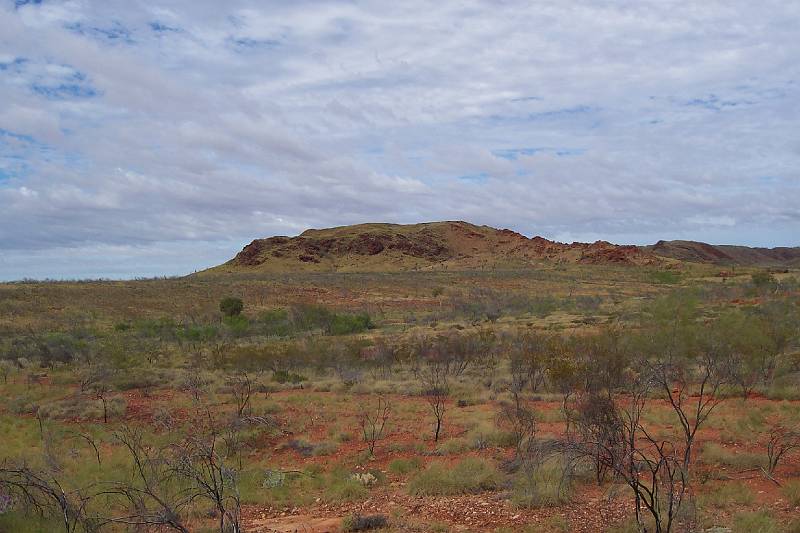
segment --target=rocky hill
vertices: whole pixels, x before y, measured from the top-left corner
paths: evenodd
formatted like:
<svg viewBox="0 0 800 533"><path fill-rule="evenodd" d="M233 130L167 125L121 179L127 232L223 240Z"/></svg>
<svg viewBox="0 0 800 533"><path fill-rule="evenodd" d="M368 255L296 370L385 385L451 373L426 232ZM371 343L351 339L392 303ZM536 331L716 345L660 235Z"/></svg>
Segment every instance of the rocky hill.
<svg viewBox="0 0 800 533"><path fill-rule="evenodd" d="M740 246L714 245L691 241L662 241L650 246L617 245L604 241L589 243L574 242L569 244L552 241L538 236L530 238L511 230L480 226L461 221L447 221L406 225L377 223L308 230L296 237L278 236L254 240L231 260L205 272L286 272L309 271L328 272L438 270L460 270L503 268L519 268L540 263L558 263L669 267L685 262L727 265L774 267L800 267L800 248L751 248Z"/></svg>
<svg viewBox="0 0 800 533"><path fill-rule="evenodd" d="M257 271L270 272L293 271L398 271L411 270L505 268L521 267L543 261L566 263L639 265L656 264L662 261L652 253L635 246L615 245L604 241L565 244L538 237L529 238L514 231L470 224L462 221L450 221L406 225L374 223L306 231L295 237L279 236L255 240L249 244L230 261L211 270L214 271Z"/></svg>

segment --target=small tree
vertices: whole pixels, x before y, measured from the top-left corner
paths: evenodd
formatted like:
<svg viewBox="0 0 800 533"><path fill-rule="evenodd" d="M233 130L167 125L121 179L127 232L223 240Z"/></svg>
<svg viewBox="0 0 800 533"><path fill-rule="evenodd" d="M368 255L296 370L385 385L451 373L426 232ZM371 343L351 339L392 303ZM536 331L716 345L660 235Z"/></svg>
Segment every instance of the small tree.
<svg viewBox="0 0 800 533"><path fill-rule="evenodd" d="M772 427L767 445L767 453L768 457L767 468L767 476L772 477L779 462L784 455L795 449L800 449L800 432L789 430L779 424Z"/></svg>
<svg viewBox="0 0 800 533"><path fill-rule="evenodd" d="M220 311L224 316L229 317L237 316L241 314L243 310L244 306L242 299L235 297L226 297L220 301L219 307Z"/></svg>
<svg viewBox="0 0 800 533"><path fill-rule="evenodd" d="M103 410L103 419L104 423L108 424L108 407L109 395L112 390L109 382L104 380L95 382L91 385L91 389L95 395L97 399L101 401Z"/></svg>
<svg viewBox="0 0 800 533"><path fill-rule="evenodd" d="M380 395L377 400L377 404L374 409L364 408L359 412L359 422L362 430L364 442L367 443L370 455L374 455L374 450L377 442L382 439L385 428L391 412L391 406L388 400Z"/></svg>
<svg viewBox="0 0 800 533"><path fill-rule="evenodd" d="M0 360L0 376L2 377L4 384L8 384L8 376L11 374L14 364L7 360Z"/></svg>
<svg viewBox="0 0 800 533"><path fill-rule="evenodd" d="M147 444L141 433L135 429L125 426L114 434L115 438L129 453L134 465L133 477L129 483L112 483L105 493L120 497L123 507L128 511L128 515L109 518L108 522L138 527L153 527L166 528L185 533L190 531L183 521L181 514L192 502L193 494L180 490L181 483L167 450L154 447Z"/></svg>
<svg viewBox="0 0 800 533"><path fill-rule="evenodd" d="M190 491L195 499L205 499L213 505L218 517L220 533L241 533L241 499L238 488L238 471L227 464L218 450L219 438L216 429L211 428L207 435L193 436L174 446L176 459L175 468L178 473L188 485Z"/></svg>
<svg viewBox="0 0 800 533"><path fill-rule="evenodd" d="M515 447L515 460L518 462L528 455L534 444L537 428L535 413L524 399L522 392L529 380L528 369L522 365L515 365L512 359L512 379L509 388L512 398L510 402L500 402L497 418L498 425L508 427L512 435Z"/></svg>
<svg viewBox="0 0 800 533"><path fill-rule="evenodd" d="M243 373L239 375L229 377L226 384L230 387L233 398L236 405L236 414L237 418L242 418L245 414L251 410L251 398L253 390L253 385L247 373Z"/></svg>
<svg viewBox="0 0 800 533"><path fill-rule="evenodd" d="M434 441L438 442L441 433L443 421L446 409L446 401L449 394L449 385L447 377L447 367L443 362L436 360L429 360L422 372L423 392L425 398L429 405L435 420Z"/></svg>
<svg viewBox="0 0 800 533"><path fill-rule="evenodd" d="M778 286L778 280L769 272L764 271L751 274L751 280L756 290L763 293L770 292L774 292Z"/></svg>
<svg viewBox="0 0 800 533"><path fill-rule="evenodd" d="M619 479L629 486L634 496L636 519L640 531L652 531L646 525L645 515L649 515L653 523L655 533L668 533L678 524L681 508L690 494L688 473L684 465L685 456L671 441L659 439L650 434L640 421L650 392L651 381L647 377L631 372L619 402L611 395L606 396L600 408L589 403L584 403L583 423L589 423L578 439L571 443L578 455L600 462Z"/></svg>

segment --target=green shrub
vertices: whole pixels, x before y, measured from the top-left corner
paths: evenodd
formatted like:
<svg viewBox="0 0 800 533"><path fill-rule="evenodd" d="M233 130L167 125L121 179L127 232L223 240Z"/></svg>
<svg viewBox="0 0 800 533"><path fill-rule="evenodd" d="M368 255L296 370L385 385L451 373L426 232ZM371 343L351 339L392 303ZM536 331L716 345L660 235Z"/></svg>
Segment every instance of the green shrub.
<svg viewBox="0 0 800 533"><path fill-rule="evenodd" d="M663 284L675 284L679 282L681 278L680 274L678 272L667 270L662 271L655 271L650 273L650 278L654 283Z"/></svg>
<svg viewBox="0 0 800 533"><path fill-rule="evenodd" d="M308 331L320 329L329 335L344 335L362 332L375 327L368 313L359 313L355 314L345 313L336 313L323 306L317 305L298 305L291 308L290 319L292 327L297 331Z"/></svg>
<svg viewBox="0 0 800 533"><path fill-rule="evenodd" d="M288 312L284 309L276 309L264 312L259 315L259 320L263 326L264 333L269 336L278 336L282 337L289 336L292 332L292 326L290 322Z"/></svg>
<svg viewBox="0 0 800 533"><path fill-rule="evenodd" d="M754 287L760 291L773 291L778 285L778 281L771 273L764 271L760 272L754 273L751 276L751 281Z"/></svg>
<svg viewBox="0 0 800 533"><path fill-rule="evenodd" d="M223 322L230 332L235 336L241 336L246 333L250 325L248 319L244 316L238 314L231 316L224 316Z"/></svg>
<svg viewBox="0 0 800 533"><path fill-rule="evenodd" d="M357 333L365 331L374 327L370 317L367 313L361 313L357 314L334 314L331 319L327 327L328 334L333 335L343 335Z"/></svg>
<svg viewBox="0 0 800 533"><path fill-rule="evenodd" d="M540 297L531 298L529 305L529 311L531 314L540 318L545 318L556 311L558 308L558 302L551 296L544 296Z"/></svg>
<svg viewBox="0 0 800 533"><path fill-rule="evenodd" d="M219 306L220 311L224 316L229 317L237 316L241 314L243 310L244 306L243 302L240 298L234 297L226 297L221 300Z"/></svg>
<svg viewBox="0 0 800 533"><path fill-rule="evenodd" d="M433 463L415 475L409 482L409 492L413 495L449 495L473 493L497 489L503 479L494 465L485 459L475 458L465 458L451 467L441 462Z"/></svg>
<svg viewBox="0 0 800 533"><path fill-rule="evenodd" d="M297 384L308 379L308 378L299 374L286 371L287 370L279 370L274 372L271 379L276 382L282 384L288 383Z"/></svg>
<svg viewBox="0 0 800 533"><path fill-rule="evenodd" d="M312 305L305 304L292 307L290 313L290 321L294 328L299 331L307 331L324 328L329 324L332 315L332 311L321 305Z"/></svg>

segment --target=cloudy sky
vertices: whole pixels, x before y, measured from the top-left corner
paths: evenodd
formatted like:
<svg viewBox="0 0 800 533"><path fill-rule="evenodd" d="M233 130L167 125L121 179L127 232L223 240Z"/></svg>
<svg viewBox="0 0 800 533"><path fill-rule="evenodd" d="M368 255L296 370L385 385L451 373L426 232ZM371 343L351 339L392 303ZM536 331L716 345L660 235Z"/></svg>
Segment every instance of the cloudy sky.
<svg viewBox="0 0 800 533"><path fill-rule="evenodd" d="M800 245L800 2L781 0L626 0L330 2L278 1L0 0L0 278L120 277L186 273L224 261L253 238L367 221L414 222L459 218L563 241L599 239L640 244L675 238L755 245Z"/></svg>

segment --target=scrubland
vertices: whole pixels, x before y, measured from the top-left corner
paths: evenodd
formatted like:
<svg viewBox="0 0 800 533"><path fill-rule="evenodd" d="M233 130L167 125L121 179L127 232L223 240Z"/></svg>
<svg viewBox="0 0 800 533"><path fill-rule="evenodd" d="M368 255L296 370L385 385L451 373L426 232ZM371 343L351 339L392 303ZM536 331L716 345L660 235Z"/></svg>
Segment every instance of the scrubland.
<svg viewBox="0 0 800 533"><path fill-rule="evenodd" d="M773 274L745 269L720 279L712 267L696 265L665 271L640 267L553 265L514 271L212 276L128 281L20 282L0 286L0 531L551 531L800 531L800 272Z"/></svg>

